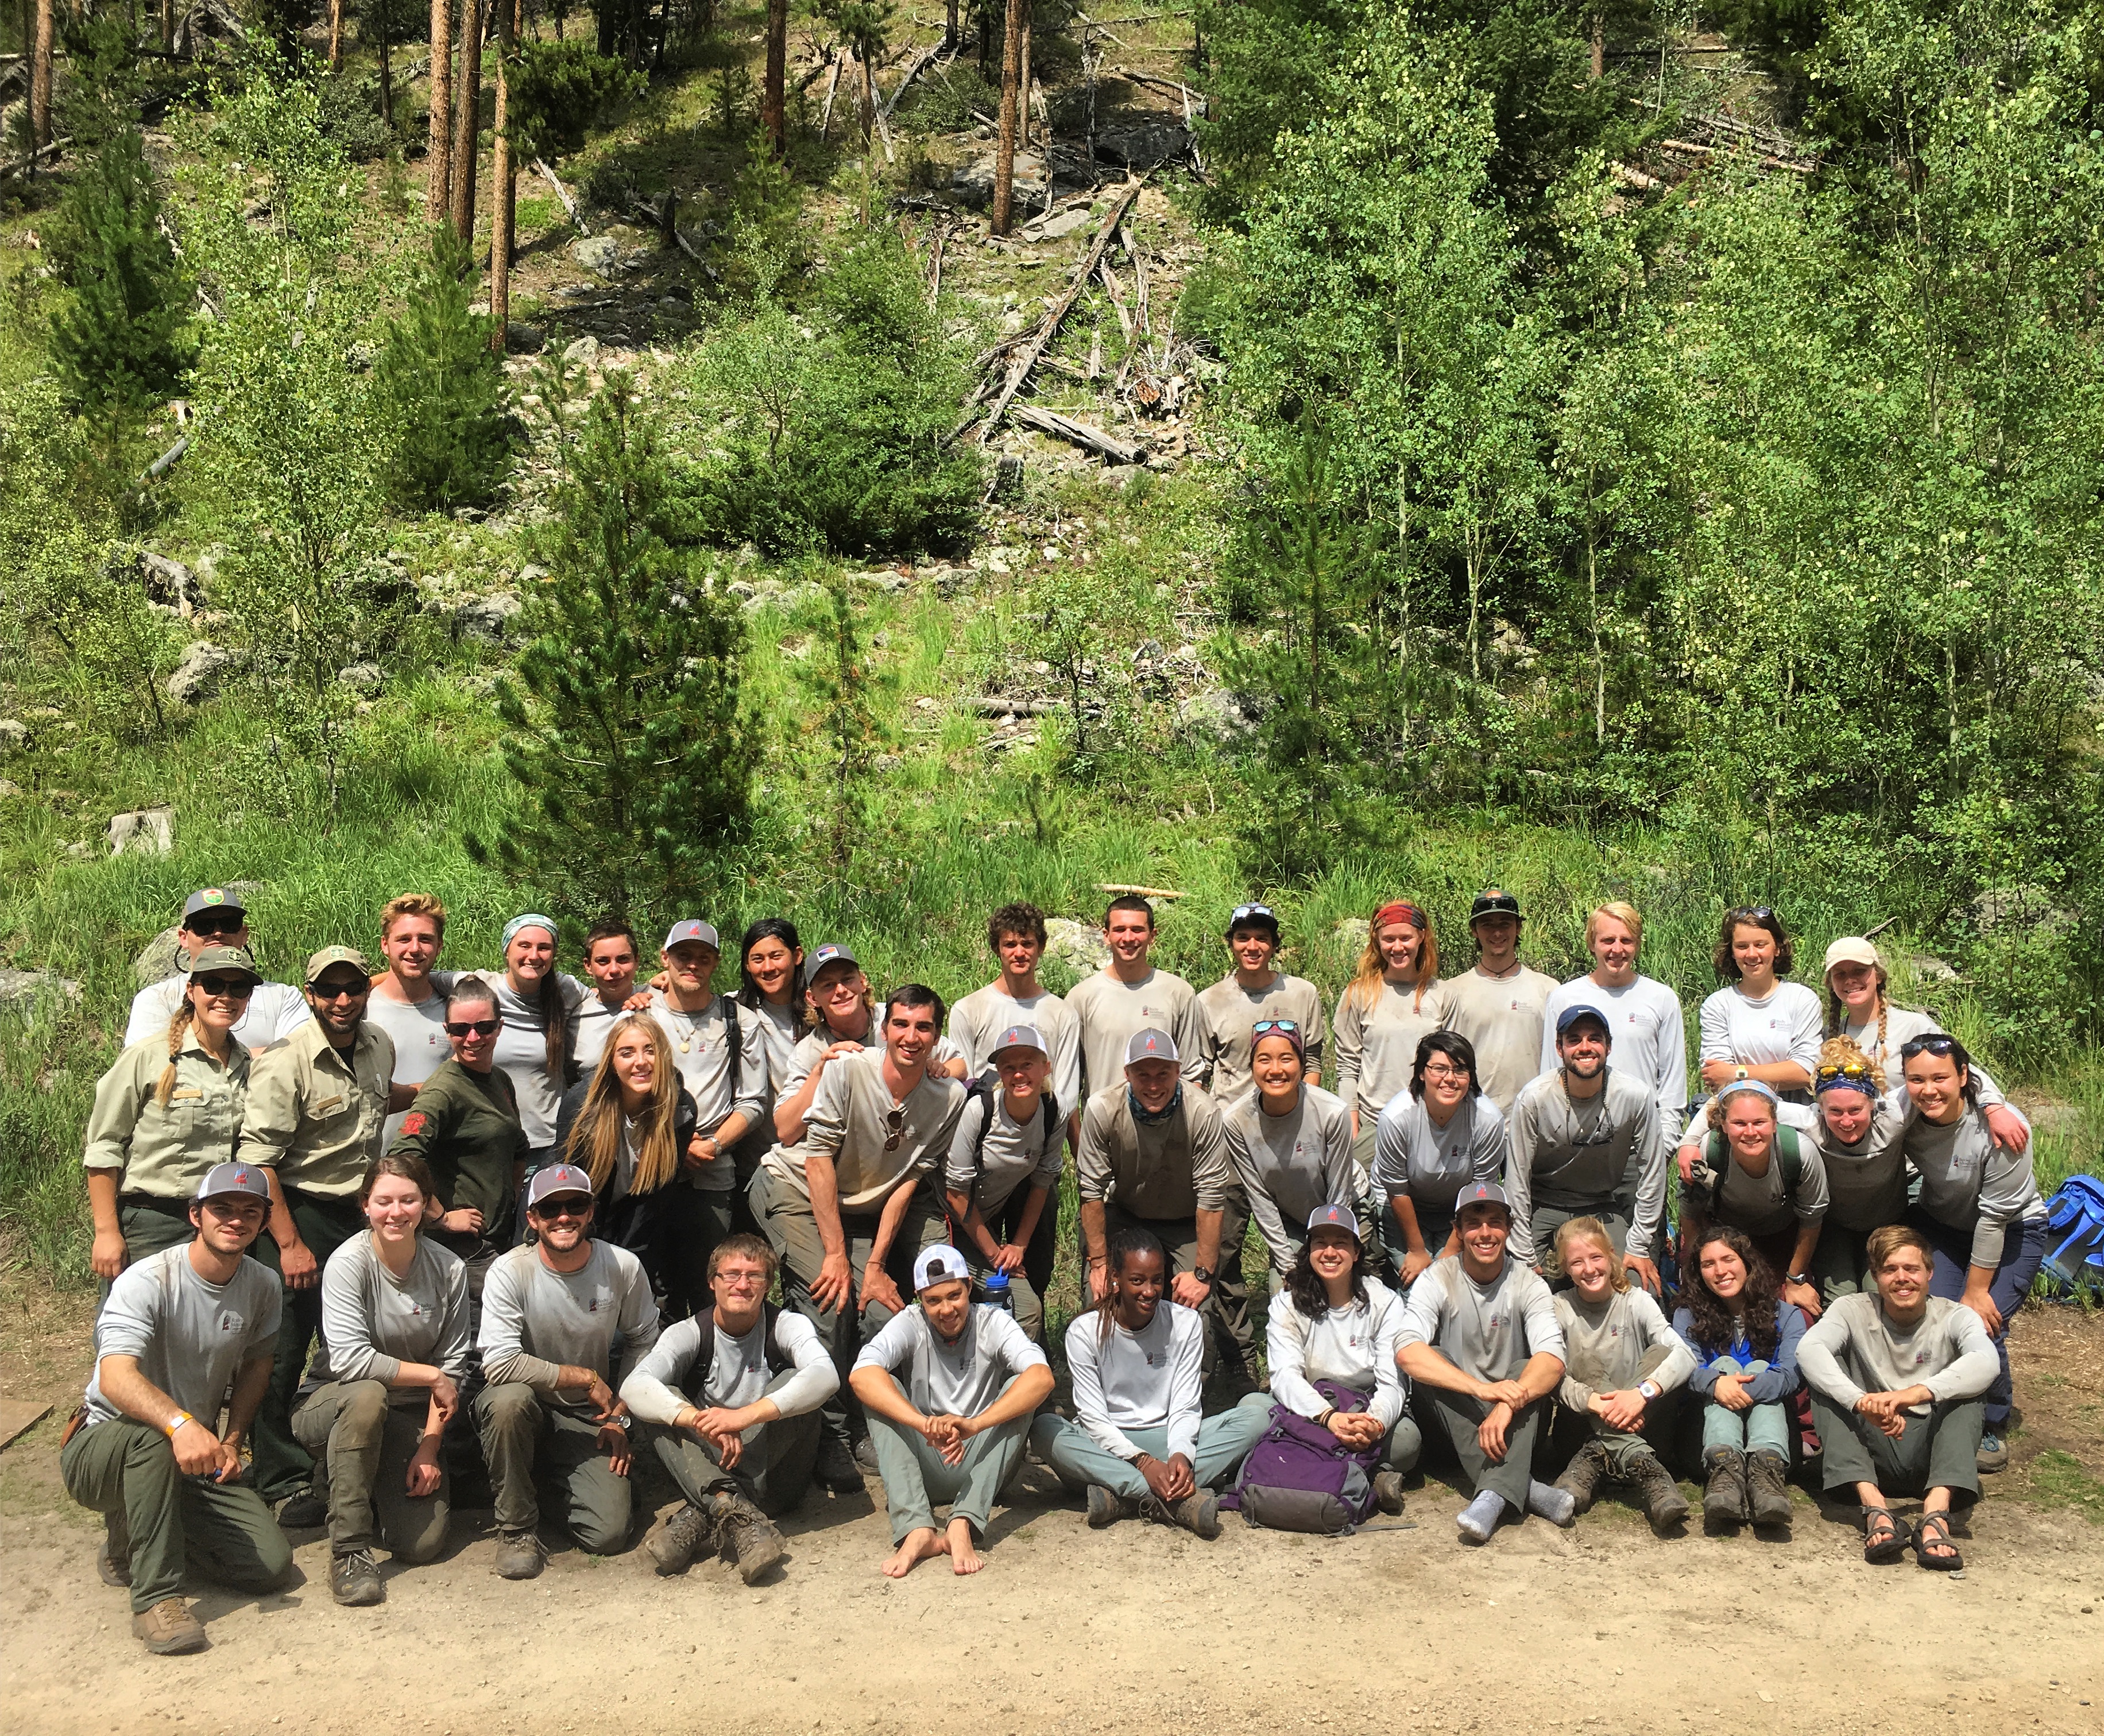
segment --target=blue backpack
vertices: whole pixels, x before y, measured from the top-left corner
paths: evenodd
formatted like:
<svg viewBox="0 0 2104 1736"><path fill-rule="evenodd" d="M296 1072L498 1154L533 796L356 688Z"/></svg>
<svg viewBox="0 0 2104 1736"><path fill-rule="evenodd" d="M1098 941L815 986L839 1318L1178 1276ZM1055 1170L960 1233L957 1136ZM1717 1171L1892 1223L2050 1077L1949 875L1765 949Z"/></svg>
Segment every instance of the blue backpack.
<svg viewBox="0 0 2104 1736"><path fill-rule="evenodd" d="M1371 1480L1380 1462L1380 1445L1356 1450L1347 1446L1326 1427L1282 1405L1273 1404L1266 1431L1246 1457L1235 1485L1219 1502L1222 1507L1241 1511L1247 1524L1273 1529L1334 1536L1348 1534L1373 1513L1377 1505ZM1326 1380L1315 1382L1316 1388L1340 1412L1364 1410L1366 1399L1351 1389Z"/></svg>

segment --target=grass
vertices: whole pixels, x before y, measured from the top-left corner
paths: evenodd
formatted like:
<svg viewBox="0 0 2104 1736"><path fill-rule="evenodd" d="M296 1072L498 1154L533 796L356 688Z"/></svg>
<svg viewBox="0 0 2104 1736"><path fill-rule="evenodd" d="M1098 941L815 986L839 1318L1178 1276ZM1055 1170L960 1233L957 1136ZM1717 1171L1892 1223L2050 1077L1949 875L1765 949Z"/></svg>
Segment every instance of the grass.
<svg viewBox="0 0 2104 1736"><path fill-rule="evenodd" d="M2104 1525L2104 1479L2088 1471L2073 1454L2061 1449L2049 1449L2040 1453L2030 1465L2029 1498L2037 1505L2058 1508L2075 1508L2093 1522Z"/></svg>

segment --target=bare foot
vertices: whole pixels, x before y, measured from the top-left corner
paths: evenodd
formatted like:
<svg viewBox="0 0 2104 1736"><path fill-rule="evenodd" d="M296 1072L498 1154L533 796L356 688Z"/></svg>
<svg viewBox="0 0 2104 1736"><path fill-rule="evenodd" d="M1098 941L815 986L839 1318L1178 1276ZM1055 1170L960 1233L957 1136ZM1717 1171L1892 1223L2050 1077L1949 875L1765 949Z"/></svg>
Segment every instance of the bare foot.
<svg viewBox="0 0 2104 1736"><path fill-rule="evenodd" d="M949 1539L929 1528L923 1527L911 1532L881 1565L880 1571L887 1577L903 1579L920 1561L949 1552Z"/></svg>
<svg viewBox="0 0 2104 1736"><path fill-rule="evenodd" d="M944 1547L952 1557L954 1574L961 1576L975 1574L985 1565L974 1547L972 1525L968 1519L953 1519L949 1525Z"/></svg>

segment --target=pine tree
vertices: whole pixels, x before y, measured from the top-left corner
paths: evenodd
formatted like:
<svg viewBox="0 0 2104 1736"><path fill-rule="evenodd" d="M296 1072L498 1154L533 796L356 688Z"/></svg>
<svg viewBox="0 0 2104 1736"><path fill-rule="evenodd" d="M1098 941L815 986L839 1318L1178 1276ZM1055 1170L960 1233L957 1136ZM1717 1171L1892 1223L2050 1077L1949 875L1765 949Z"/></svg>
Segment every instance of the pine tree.
<svg viewBox="0 0 2104 1736"><path fill-rule="evenodd" d="M876 702L889 683L870 663L865 614L851 579L836 571L826 577L827 612L808 661L799 671L799 682L810 701L811 718L805 744L829 790L818 805L830 816L830 857L835 870L845 870L868 823L867 784L885 737Z"/></svg>
<svg viewBox="0 0 2104 1736"><path fill-rule="evenodd" d="M56 372L69 395L89 412L145 406L169 397L189 363L189 347L185 335L188 292L162 221L162 207L136 129L128 129L109 135L65 196L51 248L67 294L52 318L52 354Z"/></svg>
<svg viewBox="0 0 2104 1736"><path fill-rule="evenodd" d="M509 466L510 441L501 363L490 348L490 319L470 312L469 287L473 271L469 247L442 223L433 225L430 253L420 267L402 318L391 327L375 367L375 394L394 432L394 447L388 469L388 485L399 501L408 505L440 510L488 502L501 487Z"/></svg>
<svg viewBox="0 0 2104 1736"><path fill-rule="evenodd" d="M749 830L751 787L759 734L739 702L744 617L694 550L681 544L672 473L656 426L623 376L613 374L595 400L558 496L555 525L536 547L551 576L530 597L524 620L535 637L519 658L515 685L500 688L497 710L508 732L503 753L522 795L491 839L466 840L475 858L528 875L572 914L654 918L710 899L725 888Z"/></svg>

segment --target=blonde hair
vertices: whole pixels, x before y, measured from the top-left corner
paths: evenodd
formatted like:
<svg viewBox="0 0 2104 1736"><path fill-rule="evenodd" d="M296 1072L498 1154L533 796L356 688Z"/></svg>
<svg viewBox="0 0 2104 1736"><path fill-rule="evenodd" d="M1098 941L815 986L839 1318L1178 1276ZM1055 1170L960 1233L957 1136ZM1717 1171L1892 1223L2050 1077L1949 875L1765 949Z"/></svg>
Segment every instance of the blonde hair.
<svg viewBox="0 0 2104 1736"><path fill-rule="evenodd" d="M1634 941L1641 945L1643 922L1640 912L1632 905L1624 901L1610 901L1594 908L1588 915L1583 941L1589 950L1594 942L1600 919L1606 918L1618 922L1628 928Z"/></svg>
<svg viewBox="0 0 2104 1736"><path fill-rule="evenodd" d="M186 978L182 999L170 1021L167 1035L167 1060L157 1080L153 1096L155 1105L165 1109L170 1102L177 1077L177 1059L182 1049L184 1039L194 1020L196 1008L189 996L189 983Z"/></svg>
<svg viewBox="0 0 2104 1736"><path fill-rule="evenodd" d="M1594 1217L1581 1216L1566 1220L1555 1231L1553 1243L1558 1264L1567 1277L1568 1270L1567 1248L1571 1243L1585 1239L1595 1241L1608 1256L1611 1287L1616 1293L1625 1293L1629 1286L1626 1271L1616 1255L1611 1235L1604 1226Z"/></svg>
<svg viewBox="0 0 2104 1736"><path fill-rule="evenodd" d="M430 918L442 940L447 919L444 905L435 895L414 892L399 895L389 900L380 910L381 938L386 939L395 920L411 916Z"/></svg>
<svg viewBox="0 0 2104 1736"><path fill-rule="evenodd" d="M635 1013L617 1019L608 1031L601 1057L564 1149L564 1160L587 1171L595 1195L602 1193L617 1168L626 1135L619 1078L614 1070L615 1053L622 1038L633 1031L646 1034L657 1064L650 1097L640 1118L635 1168L629 1191L639 1195L653 1192L676 1177L680 1160L676 1130L679 1078L664 1032L653 1017Z"/></svg>
<svg viewBox="0 0 2104 1736"><path fill-rule="evenodd" d="M1381 928L1377 919L1370 924L1366 941L1353 978L1344 991L1344 1001L1362 1010L1376 1004L1387 967L1377 939ZM1410 901L1424 919L1424 926L1417 932L1420 937L1412 1011L1420 1012L1426 988L1438 981L1439 955L1436 929L1431 913Z"/></svg>

